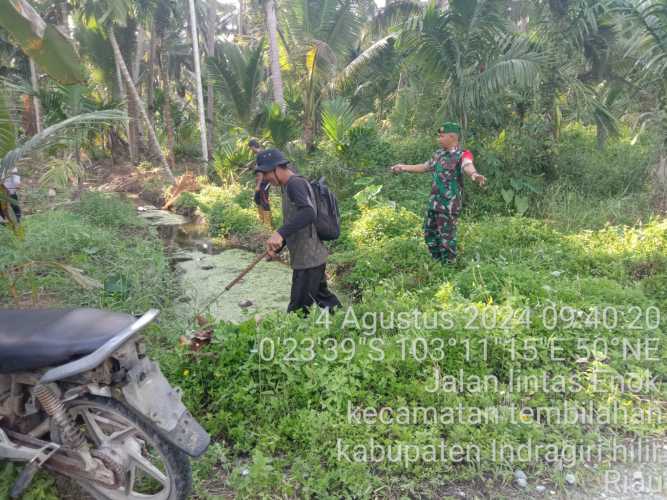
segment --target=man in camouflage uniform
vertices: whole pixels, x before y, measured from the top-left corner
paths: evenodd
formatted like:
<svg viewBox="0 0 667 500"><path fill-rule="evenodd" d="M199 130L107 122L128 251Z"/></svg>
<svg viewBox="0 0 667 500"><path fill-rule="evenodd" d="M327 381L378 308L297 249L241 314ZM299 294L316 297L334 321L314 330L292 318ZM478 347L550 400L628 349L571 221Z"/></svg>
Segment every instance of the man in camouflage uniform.
<svg viewBox="0 0 667 500"><path fill-rule="evenodd" d="M482 187L487 179L476 171L470 151L462 150L459 145L460 128L458 124L447 122L438 131L441 148L436 151L431 159L425 163L413 165L400 164L394 165L391 169L394 173L405 172L421 173L431 171L433 179L424 226L424 234L426 243L433 258L444 263L452 263L456 257L456 227L462 203L463 189L463 172Z"/></svg>

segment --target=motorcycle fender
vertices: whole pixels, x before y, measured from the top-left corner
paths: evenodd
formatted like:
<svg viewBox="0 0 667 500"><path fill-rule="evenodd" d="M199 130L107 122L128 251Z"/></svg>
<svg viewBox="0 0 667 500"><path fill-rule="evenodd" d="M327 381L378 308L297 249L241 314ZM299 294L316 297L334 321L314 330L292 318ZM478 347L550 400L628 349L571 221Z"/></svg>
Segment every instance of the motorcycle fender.
<svg viewBox="0 0 667 500"><path fill-rule="evenodd" d="M124 398L128 405L154 424L165 439L192 457L197 457L204 453L208 446L210 441L209 435L193 417L182 403L180 391L172 387L161 372L159 366L147 358L143 358L128 371L126 381L121 390Z"/></svg>

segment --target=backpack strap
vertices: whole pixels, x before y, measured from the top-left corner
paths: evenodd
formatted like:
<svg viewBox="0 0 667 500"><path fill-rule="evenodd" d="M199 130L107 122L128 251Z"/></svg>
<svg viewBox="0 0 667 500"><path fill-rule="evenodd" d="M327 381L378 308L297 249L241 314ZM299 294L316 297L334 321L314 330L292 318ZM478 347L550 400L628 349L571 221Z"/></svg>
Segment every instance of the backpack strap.
<svg viewBox="0 0 667 500"><path fill-rule="evenodd" d="M306 183L309 192L310 198L310 204L313 209L315 213L316 219L318 215L318 210L315 193L310 181L301 175L295 174L296 177L303 179ZM314 222L310 224L310 228L311 238L313 235L313 228L316 224Z"/></svg>

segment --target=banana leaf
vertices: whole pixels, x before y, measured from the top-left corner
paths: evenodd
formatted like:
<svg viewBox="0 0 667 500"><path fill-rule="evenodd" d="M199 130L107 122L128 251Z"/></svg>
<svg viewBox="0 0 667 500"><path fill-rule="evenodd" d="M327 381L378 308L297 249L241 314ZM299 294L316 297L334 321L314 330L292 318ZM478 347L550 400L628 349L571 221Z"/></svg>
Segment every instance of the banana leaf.
<svg viewBox="0 0 667 500"><path fill-rule="evenodd" d="M24 0L0 0L0 25L10 33L24 52L30 57L46 72L53 78L64 84L71 84L85 81L85 74L80 60L70 40L52 25L46 24L36 11Z"/></svg>

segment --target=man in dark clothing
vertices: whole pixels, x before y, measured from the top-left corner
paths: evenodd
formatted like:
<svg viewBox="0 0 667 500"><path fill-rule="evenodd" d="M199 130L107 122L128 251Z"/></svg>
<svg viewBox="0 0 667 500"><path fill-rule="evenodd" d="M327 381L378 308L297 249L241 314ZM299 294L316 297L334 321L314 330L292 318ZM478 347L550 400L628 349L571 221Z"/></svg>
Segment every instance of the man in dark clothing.
<svg viewBox="0 0 667 500"><path fill-rule="evenodd" d="M270 257L275 257L285 245L289 248L290 262L293 272L291 294L288 312L300 310L306 312L314 303L323 308L333 309L341 305L337 297L328 289L325 271L328 250L319 239L314 224L316 216L314 194L307 180L297 175L288 167L289 162L280 150L270 149L258 154L256 171L261 172L264 180L275 186L281 186L282 192L283 226L273 233L267 242L267 249Z"/></svg>
<svg viewBox="0 0 667 500"><path fill-rule="evenodd" d="M260 220L268 227L272 229L272 223L271 210L269 198L270 183L263 181L261 172L256 172L256 182L254 199ZM264 150L256 139L250 139L248 145L256 156Z"/></svg>

